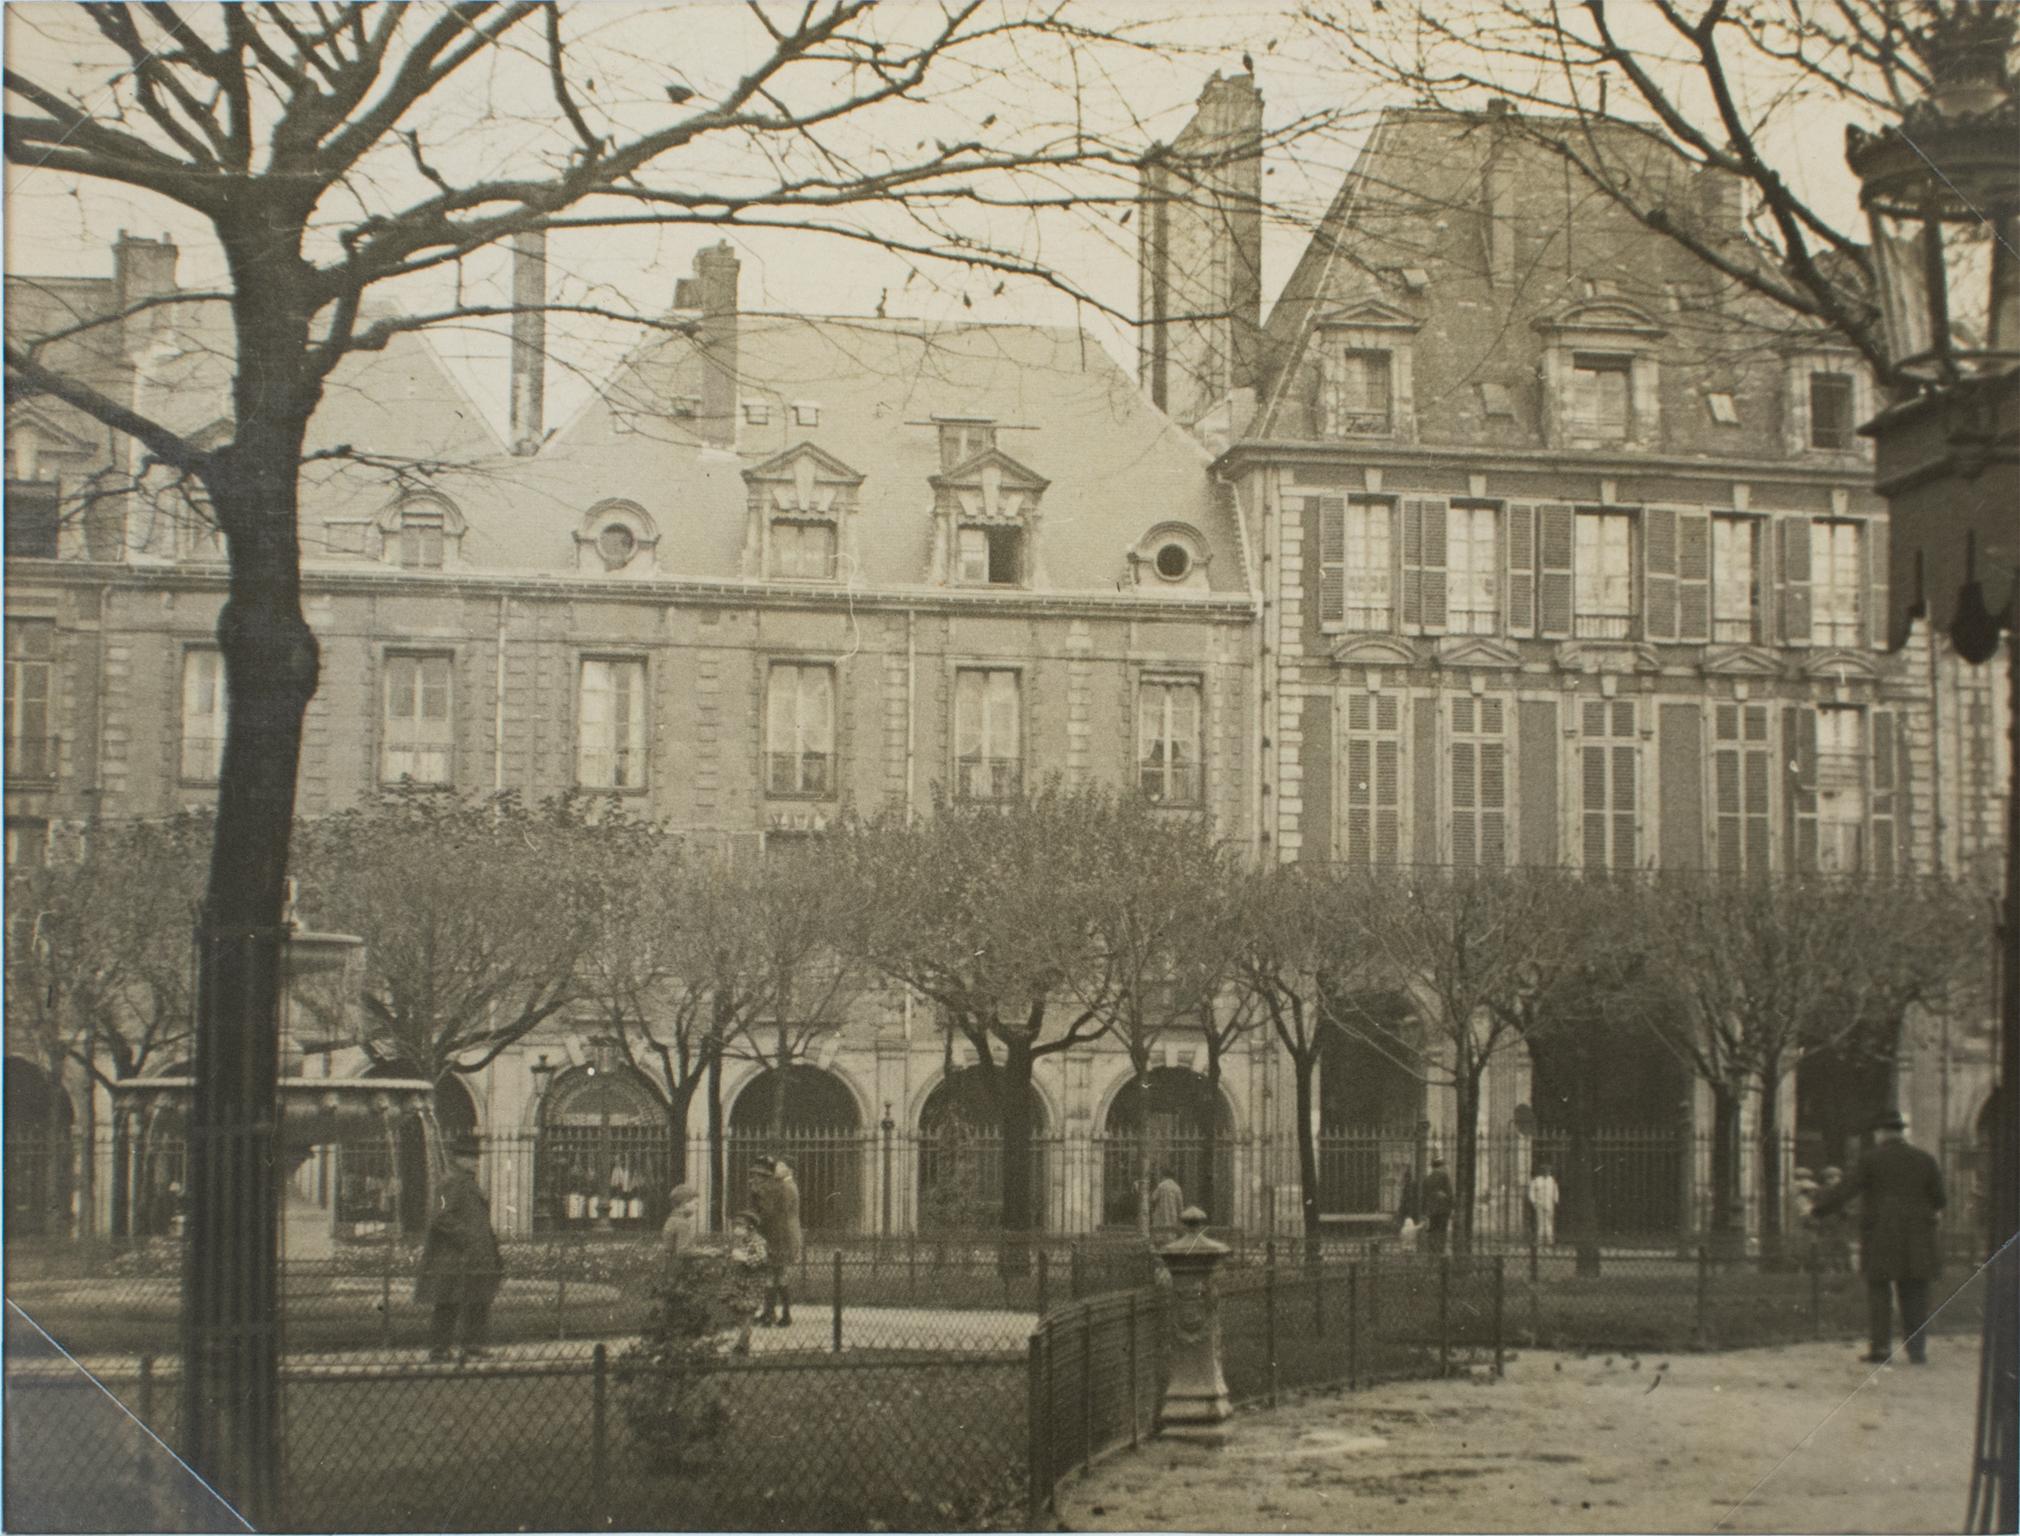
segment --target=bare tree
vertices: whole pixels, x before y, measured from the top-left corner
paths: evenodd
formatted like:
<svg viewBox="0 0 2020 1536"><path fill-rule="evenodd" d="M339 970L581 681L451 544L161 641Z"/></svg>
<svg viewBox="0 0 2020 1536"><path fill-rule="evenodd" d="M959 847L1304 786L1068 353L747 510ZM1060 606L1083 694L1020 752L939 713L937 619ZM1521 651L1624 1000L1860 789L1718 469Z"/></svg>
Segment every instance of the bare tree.
<svg viewBox="0 0 2020 1536"><path fill-rule="evenodd" d="M1773 0L1650 0L1626 6L1601 0L1424 0L1367 11L1324 0L1304 0L1302 16L1353 68L1427 106L1477 111L1496 99L1516 106L1498 125L1547 151L1580 183L1681 247L1734 288L1767 301L1799 324L1837 332L1885 378L1888 365L1869 250L1848 202L1815 174L1818 123L1834 135L1847 119L1885 126L1927 90L1930 52L1969 24L1973 0L1850 0L1796 7ZM1652 143L1701 177L1647 175L1647 147ZM1721 183L1745 203L1745 238L1736 236Z"/></svg>

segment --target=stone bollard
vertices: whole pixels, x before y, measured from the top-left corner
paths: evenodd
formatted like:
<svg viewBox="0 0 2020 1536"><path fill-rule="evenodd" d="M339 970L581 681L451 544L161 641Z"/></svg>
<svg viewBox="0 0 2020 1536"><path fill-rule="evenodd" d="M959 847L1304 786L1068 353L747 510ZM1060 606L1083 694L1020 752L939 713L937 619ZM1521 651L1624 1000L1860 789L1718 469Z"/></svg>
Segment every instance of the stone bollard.
<svg viewBox="0 0 2020 1536"><path fill-rule="evenodd" d="M1194 1206L1182 1212L1185 1234L1157 1250L1170 1276L1170 1338L1167 1382L1158 1418L1160 1432L1169 1437L1211 1444L1221 1443L1232 1409L1222 1367L1216 1271L1229 1248L1205 1235L1206 1214Z"/></svg>

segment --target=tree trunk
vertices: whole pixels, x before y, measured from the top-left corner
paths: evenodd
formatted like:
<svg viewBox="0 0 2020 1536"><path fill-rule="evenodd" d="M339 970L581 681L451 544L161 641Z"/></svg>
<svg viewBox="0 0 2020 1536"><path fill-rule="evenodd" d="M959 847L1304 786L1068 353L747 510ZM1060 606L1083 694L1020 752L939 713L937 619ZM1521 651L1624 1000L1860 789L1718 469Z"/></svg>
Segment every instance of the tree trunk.
<svg viewBox="0 0 2020 1536"><path fill-rule="evenodd" d="M1759 1163L1760 1213L1760 1256L1763 1264L1779 1264L1783 1249L1781 1214L1782 1179L1781 1174L1778 1078L1778 1058L1771 1058L1762 1065L1760 1100L1756 1129L1756 1144Z"/></svg>
<svg viewBox="0 0 2020 1536"><path fill-rule="evenodd" d="M729 1196L727 1188L726 1143L722 1098L722 1055L718 1050L712 1053L707 1070L708 1132L711 1202L713 1210L712 1229L719 1232L727 1229Z"/></svg>
<svg viewBox="0 0 2020 1536"><path fill-rule="evenodd" d="M1023 1238L1038 1226L1032 1181L1033 1127L1031 1109L1034 1058L1028 1040L1020 1037L1003 1042L1002 1058L994 1077L999 1097L1001 1203L999 1221L1005 1240L1000 1247L999 1264L1008 1272L1022 1272L1028 1260L1029 1245Z"/></svg>
<svg viewBox="0 0 2020 1536"><path fill-rule="evenodd" d="M688 1122L693 1099L701 1085L701 1078L691 1074L686 1080L673 1086L668 1097L669 1151L668 1186L686 1182L688 1154Z"/></svg>
<svg viewBox="0 0 2020 1536"><path fill-rule="evenodd" d="M1149 1072L1147 1060L1134 1060L1135 1074L1134 1085L1138 1100L1137 1147L1135 1188L1136 1204L1136 1224L1140 1237L1147 1241L1150 1236L1149 1196L1151 1188L1151 1152L1149 1098Z"/></svg>
<svg viewBox="0 0 2020 1536"><path fill-rule="evenodd" d="M1309 1053L1295 1052L1291 1057L1294 1081L1294 1098L1301 1195L1302 1229L1308 1240L1317 1241L1321 1228L1321 1189L1313 1131L1313 1079L1319 1053L1315 1050Z"/></svg>
<svg viewBox="0 0 2020 1536"><path fill-rule="evenodd" d="M1478 1066L1462 1061L1455 1080L1456 1132L1454 1142L1454 1207L1451 1228L1451 1249L1456 1258L1470 1254L1474 1229L1478 1175L1478 1115L1481 1091Z"/></svg>
<svg viewBox="0 0 2020 1536"><path fill-rule="evenodd" d="M280 927L304 713L318 679L318 647L301 611L296 509L302 435L315 398L283 364L304 354L307 314L248 314L247 283L238 285L237 440L215 458L205 484L228 543L231 584L217 628L230 703L209 876L201 916L200 973L189 1147L189 1226L185 1250L181 1453L195 1471L256 1526L269 1525L277 1508L280 1410L278 1366L278 1036L283 938ZM274 276L293 252L265 245L257 254L238 253L234 268L258 265L265 275L249 287L270 292L289 287Z"/></svg>
<svg viewBox="0 0 2020 1536"><path fill-rule="evenodd" d="M1741 1102L1738 1090L1722 1084L1712 1084L1713 1114L1713 1138L1711 1152L1712 1207L1710 1225L1711 1245L1716 1256L1730 1259L1743 1249L1743 1236L1739 1229L1739 1165Z"/></svg>
<svg viewBox="0 0 2020 1536"><path fill-rule="evenodd" d="M1219 1148L1218 1131L1218 1110L1220 1101L1221 1051L1209 1034L1207 1082L1208 1111L1203 1136L1204 1159L1199 1186L1191 1202L1206 1214L1209 1223L1217 1223L1219 1216L1215 1209L1217 1160Z"/></svg>

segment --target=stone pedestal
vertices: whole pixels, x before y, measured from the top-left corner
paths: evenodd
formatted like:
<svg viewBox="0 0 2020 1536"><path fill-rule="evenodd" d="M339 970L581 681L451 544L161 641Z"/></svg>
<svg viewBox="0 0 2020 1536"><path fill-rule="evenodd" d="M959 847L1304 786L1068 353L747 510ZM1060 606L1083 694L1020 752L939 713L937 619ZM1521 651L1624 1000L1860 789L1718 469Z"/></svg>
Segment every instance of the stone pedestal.
<svg viewBox="0 0 2020 1536"><path fill-rule="evenodd" d="M1161 1435L1216 1445L1225 1438L1225 1424L1233 1412L1222 1368L1216 1270L1229 1249L1205 1234L1206 1214L1196 1206L1182 1213L1185 1234L1158 1250L1171 1279L1169 1372L1158 1420Z"/></svg>

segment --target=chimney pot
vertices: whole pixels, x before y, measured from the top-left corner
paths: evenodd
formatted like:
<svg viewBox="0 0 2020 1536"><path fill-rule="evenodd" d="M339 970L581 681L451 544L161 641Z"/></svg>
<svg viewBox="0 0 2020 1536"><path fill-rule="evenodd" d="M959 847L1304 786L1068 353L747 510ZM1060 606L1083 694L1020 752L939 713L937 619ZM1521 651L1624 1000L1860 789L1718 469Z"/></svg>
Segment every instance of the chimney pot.
<svg viewBox="0 0 2020 1536"><path fill-rule="evenodd" d="M547 298L545 230L536 229L519 232L512 239L512 286L510 444L513 454L527 457L539 451L544 434L545 309Z"/></svg>

